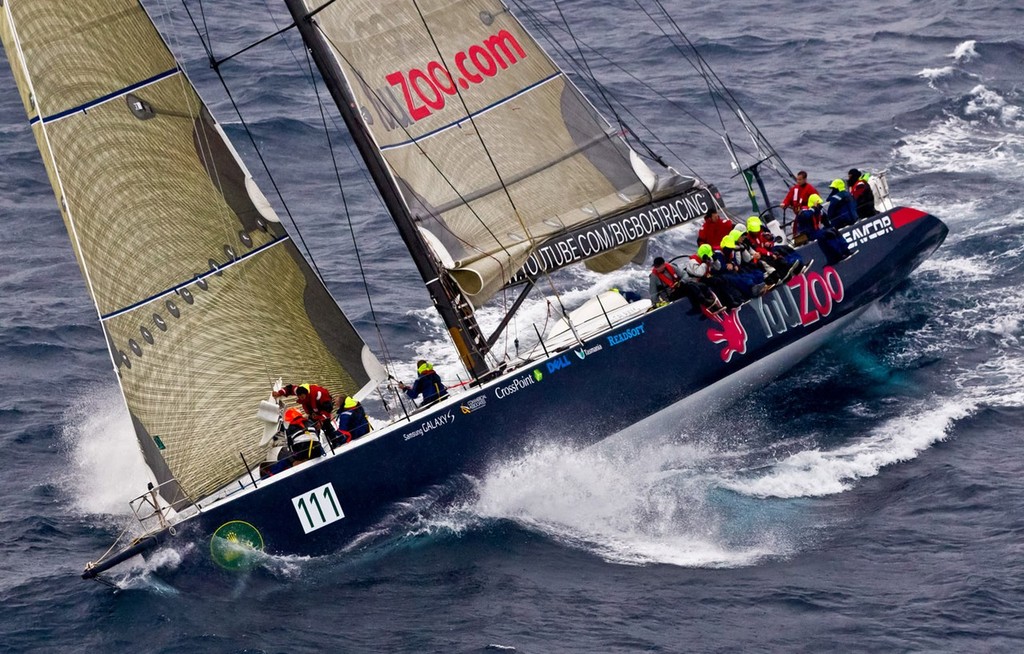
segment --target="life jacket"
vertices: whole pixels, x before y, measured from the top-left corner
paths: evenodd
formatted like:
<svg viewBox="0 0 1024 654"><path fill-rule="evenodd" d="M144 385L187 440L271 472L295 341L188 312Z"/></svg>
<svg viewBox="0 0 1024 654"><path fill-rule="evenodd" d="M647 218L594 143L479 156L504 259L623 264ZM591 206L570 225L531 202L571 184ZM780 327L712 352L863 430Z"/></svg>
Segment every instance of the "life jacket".
<svg viewBox="0 0 1024 654"><path fill-rule="evenodd" d="M655 267L652 268L652 274L656 276L664 288L668 289L672 287L681 280L681 279L670 263L664 263L664 270L660 271Z"/></svg>

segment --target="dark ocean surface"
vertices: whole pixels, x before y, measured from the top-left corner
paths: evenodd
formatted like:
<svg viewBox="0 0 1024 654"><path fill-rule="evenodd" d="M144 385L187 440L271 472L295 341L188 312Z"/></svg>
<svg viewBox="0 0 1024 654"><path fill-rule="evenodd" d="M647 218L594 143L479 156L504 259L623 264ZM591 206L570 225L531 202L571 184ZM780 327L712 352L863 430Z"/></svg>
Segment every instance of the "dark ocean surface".
<svg viewBox="0 0 1024 654"><path fill-rule="evenodd" d="M894 199L939 215L951 228L946 244L888 299L795 370L718 414L696 417L667 433L629 433L582 452L543 446L520 460L503 462L481 479L462 478L399 507L368 543L322 558L268 557L244 575L199 568L193 548L169 549L114 576L120 591L77 578L85 562L97 558L132 520L126 503L144 489L145 476L96 319L6 63L0 69L0 464L0 652L373 652L1024 651L1024 383L1024 108L1024 8L1017 2L946 0L848 3L844 11L795 1L693 3L671 0L667 7L793 169L806 169L819 190L852 166L887 171ZM376 342L302 49L294 34L260 46L222 69L330 289L371 344ZM633 112L622 116L672 163L718 184L733 207L747 203L718 136L697 122L719 126L698 76L636 6L623 0L561 0L559 4L584 48L596 76ZM400 241L334 119L330 123L382 333L399 361L427 354L452 375L456 364ZM284 215L179 3L145 3L280 213ZM282 5L222 0L204 7L216 54L223 56L288 23ZM635 267L603 279L585 272L561 280L570 305L612 285L642 290L646 271ZM576 52L551 3L528 0L563 46ZM519 330L545 321L546 305L540 293L521 312ZM689 252L694 234L684 231L658 240L658 252Z"/></svg>

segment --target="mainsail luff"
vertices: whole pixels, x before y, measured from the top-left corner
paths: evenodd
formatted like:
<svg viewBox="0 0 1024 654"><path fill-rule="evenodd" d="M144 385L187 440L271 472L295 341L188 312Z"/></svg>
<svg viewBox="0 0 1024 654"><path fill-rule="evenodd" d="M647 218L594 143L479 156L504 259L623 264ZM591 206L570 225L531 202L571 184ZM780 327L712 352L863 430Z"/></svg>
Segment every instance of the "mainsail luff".
<svg viewBox="0 0 1024 654"><path fill-rule="evenodd" d="M241 452L253 462L262 456L255 410L276 377L320 383L335 391L354 394L372 382L365 369L374 359L288 236L220 128L205 107L140 4L134 0L5 0L0 11L0 33L72 243L96 308L140 446L166 498L180 508L183 498L200 499L244 474Z"/></svg>
<svg viewBox="0 0 1024 654"><path fill-rule="evenodd" d="M360 152L410 254L439 314L446 326L467 371L476 379L485 376L489 370L485 355L488 347L478 326L468 302L461 297L447 273L420 237L408 208L401 196L396 181L364 124L355 113L356 101L328 45L313 23L313 15L317 10L308 13L305 4L300 0L285 0L299 30L356 145Z"/></svg>

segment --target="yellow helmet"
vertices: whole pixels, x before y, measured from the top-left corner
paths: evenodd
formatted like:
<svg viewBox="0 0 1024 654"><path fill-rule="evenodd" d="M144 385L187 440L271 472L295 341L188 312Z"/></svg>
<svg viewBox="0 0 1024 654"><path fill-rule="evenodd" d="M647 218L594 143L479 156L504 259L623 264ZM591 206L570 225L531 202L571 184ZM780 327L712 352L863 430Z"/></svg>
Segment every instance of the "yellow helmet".
<svg viewBox="0 0 1024 654"><path fill-rule="evenodd" d="M822 204L823 202L822 198L817 194L813 194L808 197L807 205L809 208L813 208Z"/></svg>
<svg viewBox="0 0 1024 654"><path fill-rule="evenodd" d="M353 398L347 396L344 401L343 408L347 410L354 408L358 406L358 402Z"/></svg>
<svg viewBox="0 0 1024 654"><path fill-rule="evenodd" d="M830 185L830 188L834 189L841 192L845 190L846 188L845 182L842 180L837 178L832 181Z"/></svg>
<svg viewBox="0 0 1024 654"><path fill-rule="evenodd" d="M710 257L713 253L713 249L711 245L706 243L700 245L697 250L697 254L699 258Z"/></svg>
<svg viewBox="0 0 1024 654"><path fill-rule="evenodd" d="M724 235L720 243L720 248L725 249L723 248L736 249L736 241L735 236L731 233Z"/></svg>
<svg viewBox="0 0 1024 654"><path fill-rule="evenodd" d="M747 219L746 226L748 232L760 232L762 228L761 222L758 216L751 216Z"/></svg>

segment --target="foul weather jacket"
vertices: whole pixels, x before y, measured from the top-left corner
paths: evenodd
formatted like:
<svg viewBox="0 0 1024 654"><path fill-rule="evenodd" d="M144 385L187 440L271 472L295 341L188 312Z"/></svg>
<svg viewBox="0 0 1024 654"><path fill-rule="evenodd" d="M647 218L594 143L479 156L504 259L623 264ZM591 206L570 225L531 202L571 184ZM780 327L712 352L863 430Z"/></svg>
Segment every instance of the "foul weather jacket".
<svg viewBox="0 0 1024 654"><path fill-rule="evenodd" d="M310 419L318 423L323 422L329 423L333 407L333 401L329 392L324 388L315 384L308 384L309 391L304 397L298 397L295 391L299 386L289 384L280 391L282 396L296 396L296 402L303 408Z"/></svg>
<svg viewBox="0 0 1024 654"><path fill-rule="evenodd" d="M338 424L337 429L339 433L346 437L346 441L358 438L368 433L371 429L364 409L361 404L357 404L354 408L339 411L338 416Z"/></svg>
<svg viewBox="0 0 1024 654"><path fill-rule="evenodd" d="M437 400L447 396L447 391L438 374L434 370L429 370L418 376L411 387L406 390L408 397L414 400L421 394L424 395L420 406L425 406Z"/></svg>

